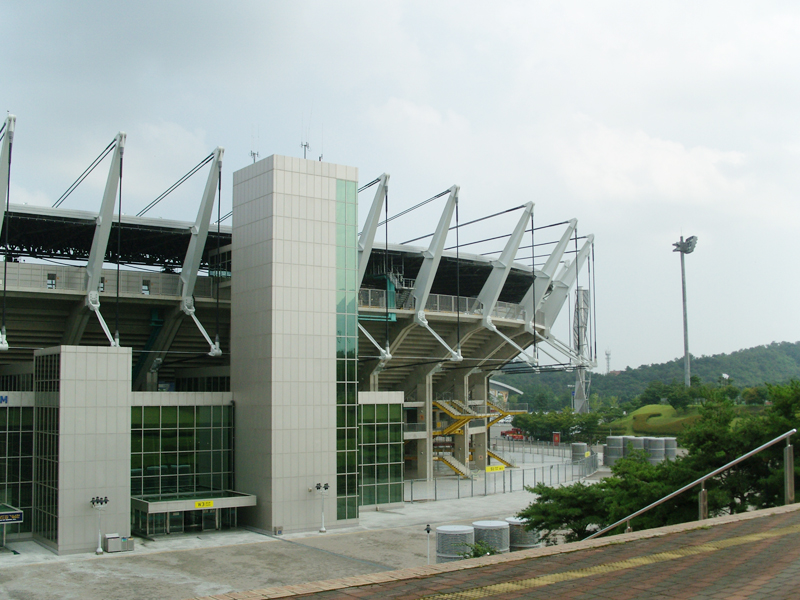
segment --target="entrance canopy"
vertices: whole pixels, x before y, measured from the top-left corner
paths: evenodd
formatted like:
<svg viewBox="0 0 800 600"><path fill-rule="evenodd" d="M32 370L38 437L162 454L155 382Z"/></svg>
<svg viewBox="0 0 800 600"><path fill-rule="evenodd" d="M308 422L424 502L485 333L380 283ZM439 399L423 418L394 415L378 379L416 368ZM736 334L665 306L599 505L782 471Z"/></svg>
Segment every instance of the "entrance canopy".
<svg viewBox="0 0 800 600"><path fill-rule="evenodd" d="M131 508L148 514L155 513L181 512L205 509L236 508L257 505L257 496L228 490L219 492L210 492L199 494L185 494L168 496L144 497L131 497Z"/></svg>

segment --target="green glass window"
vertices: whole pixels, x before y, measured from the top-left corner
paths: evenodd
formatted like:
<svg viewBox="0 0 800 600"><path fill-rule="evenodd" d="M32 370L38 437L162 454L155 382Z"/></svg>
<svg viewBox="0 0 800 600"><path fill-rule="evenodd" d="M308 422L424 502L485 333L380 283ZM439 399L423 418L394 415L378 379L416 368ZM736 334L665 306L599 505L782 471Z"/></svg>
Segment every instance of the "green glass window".
<svg viewBox="0 0 800 600"><path fill-rule="evenodd" d="M132 407L131 412L131 425L132 429L142 429L142 407Z"/></svg>
<svg viewBox="0 0 800 600"><path fill-rule="evenodd" d="M195 426L195 406L190 406L188 407L179 407L179 426L182 428L189 428L193 429Z"/></svg>
<svg viewBox="0 0 800 600"><path fill-rule="evenodd" d="M156 406L154 407L148 406L144 408L144 428L156 429L160 427L160 407Z"/></svg>
<svg viewBox="0 0 800 600"><path fill-rule="evenodd" d="M198 428L208 428L212 426L211 406L199 406L196 410L197 420L197 424L196 424Z"/></svg>
<svg viewBox="0 0 800 600"><path fill-rule="evenodd" d="M177 407L173 406L167 406L161 408L161 428L177 428Z"/></svg>

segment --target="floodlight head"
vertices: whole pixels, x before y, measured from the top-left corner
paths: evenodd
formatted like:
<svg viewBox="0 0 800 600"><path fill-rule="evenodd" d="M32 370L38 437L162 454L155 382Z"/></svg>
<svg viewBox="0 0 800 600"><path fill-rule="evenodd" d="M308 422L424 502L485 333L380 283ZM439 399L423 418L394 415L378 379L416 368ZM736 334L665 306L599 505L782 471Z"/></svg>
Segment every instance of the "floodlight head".
<svg viewBox="0 0 800 600"><path fill-rule="evenodd" d="M696 246L697 242L697 236L691 236L685 240L681 239L682 240L673 244L674 248L673 252L679 252L684 254L688 254L693 252Z"/></svg>

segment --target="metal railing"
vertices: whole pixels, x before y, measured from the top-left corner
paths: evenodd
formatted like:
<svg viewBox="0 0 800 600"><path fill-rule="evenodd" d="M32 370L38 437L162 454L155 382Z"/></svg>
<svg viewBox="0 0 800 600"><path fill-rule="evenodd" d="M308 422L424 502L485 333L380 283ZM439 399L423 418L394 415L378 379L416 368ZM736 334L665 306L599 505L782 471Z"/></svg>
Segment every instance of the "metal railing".
<svg viewBox="0 0 800 600"><path fill-rule="evenodd" d="M708 519L708 508L707 491L705 487L705 481L715 476L784 439L788 440L784 453L785 500L785 504L790 504L794 502L794 471L793 448L789 439L797 430L793 429L711 472L640 510L589 536L585 539L592 539L600 536L614 529L620 525L626 523L626 533L632 532L631 520L696 486L701 485L698 501L699 507L699 520Z"/></svg>
<svg viewBox="0 0 800 600"><path fill-rule="evenodd" d="M404 432L427 432L427 427L425 423L404 423Z"/></svg>
<svg viewBox="0 0 800 600"><path fill-rule="evenodd" d="M480 304L477 298L460 297L447 295L430 294L426 303L425 310L431 312L460 312L464 314L479 314ZM358 302L360 307L367 308L386 308L386 290L362 288L358 291ZM522 320L523 308L519 304L503 302L497 302L491 314L495 318ZM394 307L390 306L390 309L414 309L414 301L412 296L408 296L402 304L398 301ZM397 297L401 296L398 292Z"/></svg>
<svg viewBox="0 0 800 600"><path fill-rule="evenodd" d="M551 442L547 442L520 440L513 440L502 438L492 438L491 443L492 450L511 452L518 452L526 454L545 456L571 457L571 447L569 444L555 445Z"/></svg>
<svg viewBox="0 0 800 600"><path fill-rule="evenodd" d="M550 487L560 486L580 480L595 473L599 466L599 454L594 454L578 461L547 465L534 468L511 468L498 472L473 471L471 479L451 476L443 477L434 477L430 480L418 479L407 479L404 483L404 501L411 502L449 500L523 491L527 488L542 483Z"/></svg>

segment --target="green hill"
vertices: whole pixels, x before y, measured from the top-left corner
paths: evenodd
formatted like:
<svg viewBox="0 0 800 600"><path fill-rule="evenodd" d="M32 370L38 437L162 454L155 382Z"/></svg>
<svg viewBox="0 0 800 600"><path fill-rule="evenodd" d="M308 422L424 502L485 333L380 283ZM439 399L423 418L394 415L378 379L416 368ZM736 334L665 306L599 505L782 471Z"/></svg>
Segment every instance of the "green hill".
<svg viewBox="0 0 800 600"><path fill-rule="evenodd" d="M684 427L696 421L700 416L696 408L689 409L686 413L678 413L670 405L646 405L624 417L608 424L608 427L613 429L616 435L642 435L675 436L681 433Z"/></svg>
<svg viewBox="0 0 800 600"><path fill-rule="evenodd" d="M785 383L793 379L800 379L800 342L774 342L768 345L741 350L728 354L721 354L710 356L692 357L692 376L697 375L705 382L716 382L724 372L729 375L733 384L741 388L772 383ZM665 383L684 381L683 359L679 358L665 363L646 365L610 374L592 373L590 393L596 393L603 397L617 396L621 401L630 400L642 393L650 381L661 381ZM554 372L535 374L498 374L495 378L526 392L522 401L532 402L536 398L568 398L571 393L569 385L574 383L575 373Z"/></svg>

